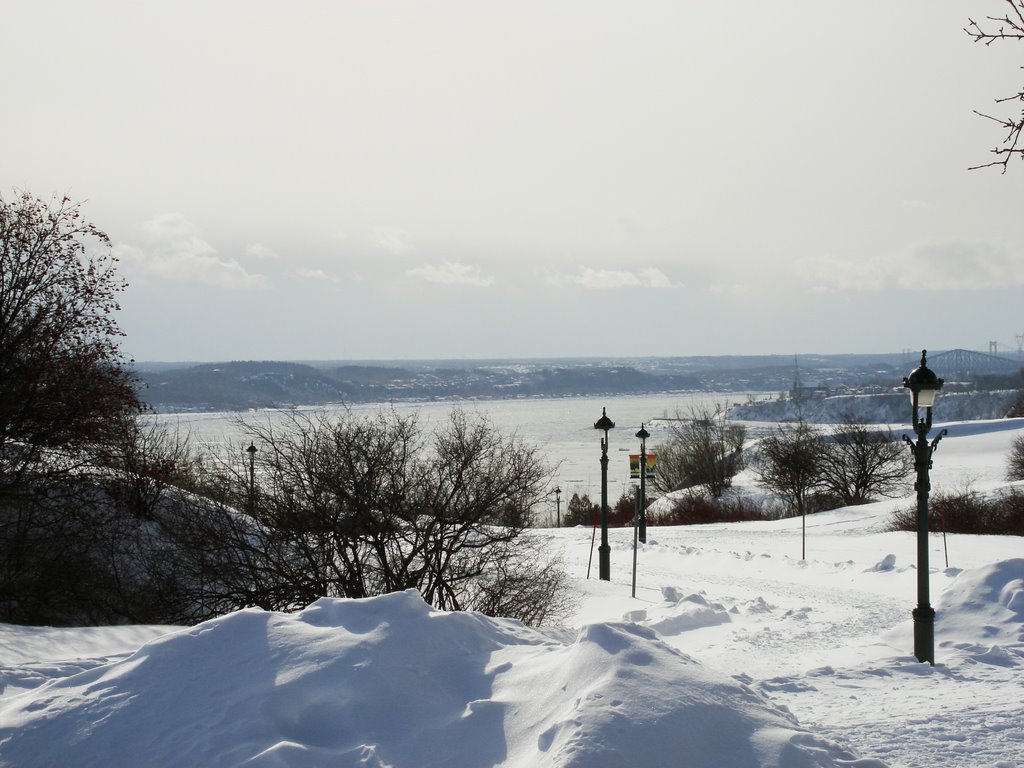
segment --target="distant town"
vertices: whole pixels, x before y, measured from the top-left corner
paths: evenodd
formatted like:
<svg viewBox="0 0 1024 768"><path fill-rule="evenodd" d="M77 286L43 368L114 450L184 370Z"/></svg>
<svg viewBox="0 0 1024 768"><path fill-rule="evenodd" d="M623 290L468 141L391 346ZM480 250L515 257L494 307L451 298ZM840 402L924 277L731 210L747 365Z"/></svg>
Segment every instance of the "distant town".
<svg viewBox="0 0 1024 768"><path fill-rule="evenodd" d="M811 355L485 360L298 362L240 361L217 363L140 363L136 366L141 398L156 412L222 410L419 400L495 399L668 393L673 392L734 392L776 394L798 403L833 395L886 394L899 389L903 379L919 362L920 350L899 353ZM1012 357L960 350L929 352L929 365L946 380L946 392L1024 389L1024 364L1015 353Z"/></svg>

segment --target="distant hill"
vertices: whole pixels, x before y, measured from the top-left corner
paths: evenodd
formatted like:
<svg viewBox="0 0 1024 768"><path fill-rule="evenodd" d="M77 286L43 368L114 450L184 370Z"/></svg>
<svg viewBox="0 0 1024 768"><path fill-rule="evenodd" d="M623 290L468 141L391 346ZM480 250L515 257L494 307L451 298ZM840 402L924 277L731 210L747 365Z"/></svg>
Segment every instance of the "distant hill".
<svg viewBox="0 0 1024 768"><path fill-rule="evenodd" d="M502 360L310 362L242 361L197 364L143 363L136 365L141 399L157 411L222 410L412 400L467 399L645 394L669 392L782 392L799 386L833 392L844 387L873 387L886 391L898 386L918 361L912 353L865 355L737 356L608 359L590 358ZM990 377L984 389L1024 387L1020 372ZM964 381L973 374L934 366L939 375Z"/></svg>

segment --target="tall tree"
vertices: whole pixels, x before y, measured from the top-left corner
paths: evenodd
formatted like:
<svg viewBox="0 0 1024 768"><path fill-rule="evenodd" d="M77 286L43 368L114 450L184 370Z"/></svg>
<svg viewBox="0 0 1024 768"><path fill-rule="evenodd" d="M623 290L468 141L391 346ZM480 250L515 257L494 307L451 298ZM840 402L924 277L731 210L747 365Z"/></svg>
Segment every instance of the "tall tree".
<svg viewBox="0 0 1024 768"><path fill-rule="evenodd" d="M71 620L82 617L78 595L96 582L95 542L111 542L109 508L97 503L99 495L80 469L94 460L98 447L109 442L141 408L119 347L120 331L113 314L118 308L117 296L126 285L118 276L107 236L94 225L82 220L79 205L66 198L40 199L18 191L10 199L0 194L0 614L6 621Z"/></svg>
<svg viewBox="0 0 1024 768"><path fill-rule="evenodd" d="M0 446L11 470L11 451L4 450L11 442L19 444L20 468L37 459L43 449L60 447L67 454L103 440L123 415L138 412L140 405L118 344L122 333L113 314L118 310L117 296L127 286L117 273L107 234L81 218L80 206L65 197L47 201L19 191L10 200L0 195Z"/></svg>

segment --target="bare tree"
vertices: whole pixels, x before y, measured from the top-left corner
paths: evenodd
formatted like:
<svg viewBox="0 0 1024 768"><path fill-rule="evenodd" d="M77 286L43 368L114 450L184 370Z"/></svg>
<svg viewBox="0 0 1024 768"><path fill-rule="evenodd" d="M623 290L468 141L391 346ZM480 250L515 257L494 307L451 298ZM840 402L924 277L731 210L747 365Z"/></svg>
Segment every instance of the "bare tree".
<svg viewBox="0 0 1024 768"><path fill-rule="evenodd" d="M656 489L666 493L684 488L699 486L716 499L731 485L732 477L744 468L743 450L746 434L744 425L729 424L722 409L712 412L708 407L692 407L686 416L677 412L676 421L671 424L669 438L654 449L658 456L657 473L654 482Z"/></svg>
<svg viewBox="0 0 1024 768"><path fill-rule="evenodd" d="M1003 16L987 16L981 23L969 18L964 31L976 42L981 42L987 46L998 40L1024 40L1024 0L1004 0L1008 10ZM1024 144L1021 140L1021 133L1024 128L1024 108L1020 108L1013 114L1006 116L998 116L975 110L975 114L994 122L1007 132L999 146L990 151L997 157L993 161L972 167L971 170L987 167L998 166L1005 172L1011 159L1015 157L1024 159ZM1015 94L995 99L996 104L1012 103L1024 107L1024 87Z"/></svg>
<svg viewBox="0 0 1024 768"><path fill-rule="evenodd" d="M1006 476L1007 480L1014 481L1024 480L1024 436L1017 436L1012 442L1008 459Z"/></svg>
<svg viewBox="0 0 1024 768"><path fill-rule="evenodd" d="M471 418L457 409L446 424L425 435L416 417L386 412L375 416L291 414L284 426L256 423L242 425L259 449L255 459L255 498L251 500L243 468L227 469L223 508L252 509L251 516L215 514L210 557L202 559L205 584L222 595L208 598L213 605L224 601L281 610L301 608L321 596L362 597L413 588L438 608L509 612L525 620L546 619L557 606L557 567L524 545L522 534L545 499L549 476L535 448L501 435L484 417ZM218 552L219 542L230 542L227 553ZM218 559L228 565L219 572Z"/></svg>
<svg viewBox="0 0 1024 768"><path fill-rule="evenodd" d="M807 513L809 497L821 482L823 456L825 452L821 436L806 422L801 421L791 427L779 427L777 433L763 438L757 448L758 475L761 483L788 502L796 514L803 515Z"/></svg>
<svg viewBox="0 0 1024 768"><path fill-rule="evenodd" d="M846 506L866 503L876 496L888 496L897 494L904 488L913 468L913 462L901 442L894 438L890 430L880 431L869 428L863 420L848 413L832 430L829 438L822 443L823 452L820 469L820 486L840 498Z"/></svg>

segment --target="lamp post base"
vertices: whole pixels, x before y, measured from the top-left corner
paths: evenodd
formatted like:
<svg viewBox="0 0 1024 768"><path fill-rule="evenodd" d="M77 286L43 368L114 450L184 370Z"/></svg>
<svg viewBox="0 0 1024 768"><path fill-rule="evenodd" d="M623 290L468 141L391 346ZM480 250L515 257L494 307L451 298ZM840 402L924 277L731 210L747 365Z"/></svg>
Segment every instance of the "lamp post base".
<svg viewBox="0 0 1024 768"><path fill-rule="evenodd" d="M929 605L913 609L912 613L914 624L914 654L919 662L927 662L934 667L934 628L936 612Z"/></svg>
<svg viewBox="0 0 1024 768"><path fill-rule="evenodd" d="M603 544L599 546L599 579L601 580L610 581L610 545Z"/></svg>

